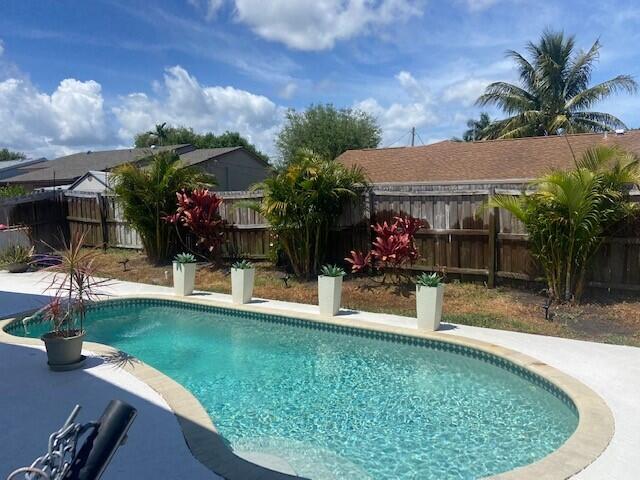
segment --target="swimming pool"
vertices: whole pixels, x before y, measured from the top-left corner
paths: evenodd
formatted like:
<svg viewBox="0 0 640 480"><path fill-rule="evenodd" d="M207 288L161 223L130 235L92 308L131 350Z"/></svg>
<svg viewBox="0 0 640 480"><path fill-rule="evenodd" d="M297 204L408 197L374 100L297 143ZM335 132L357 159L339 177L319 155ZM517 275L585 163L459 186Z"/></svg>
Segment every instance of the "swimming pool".
<svg viewBox="0 0 640 480"><path fill-rule="evenodd" d="M299 474L312 478L400 478L476 478L502 472L538 460L559 447L574 432L579 419L569 397L543 379L499 357L470 348L441 342L325 325L308 321L163 300L114 300L93 306L87 317L88 340L109 344L133 355L177 380L197 397L234 450L274 454L287 460ZM34 325L27 336L39 336L47 327ZM15 335L24 334L19 326L10 330Z"/></svg>

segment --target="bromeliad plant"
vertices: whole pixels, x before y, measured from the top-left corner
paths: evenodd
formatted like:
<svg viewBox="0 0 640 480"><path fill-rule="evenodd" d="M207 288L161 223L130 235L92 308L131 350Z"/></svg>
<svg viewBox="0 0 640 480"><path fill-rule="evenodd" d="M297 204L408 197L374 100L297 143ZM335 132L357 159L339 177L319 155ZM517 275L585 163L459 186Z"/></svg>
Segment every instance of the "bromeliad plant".
<svg viewBox="0 0 640 480"><path fill-rule="evenodd" d="M359 251L351 251L351 256L344 259L351 264L352 273L358 273L370 269L377 271L391 270L398 274L400 268L408 263L412 264L420 257L415 244L415 234L422 225L421 221L410 216L400 217L394 217L394 221L391 225L386 222L382 224L378 223L371 227L375 234L375 239L372 243L372 248L366 255Z"/></svg>
<svg viewBox="0 0 640 480"><path fill-rule="evenodd" d="M602 146L587 150L572 170L552 172L538 180L533 185L537 189L532 193L515 196L497 195L488 204L507 210L525 224L529 237L529 247L533 256L543 268L548 286L549 295L554 299L568 301L579 301L583 292L590 263L606 237L611 235L624 221L638 216L639 210L637 205L630 202L629 185L640 183L640 165L637 157L611 147Z"/></svg>
<svg viewBox="0 0 640 480"><path fill-rule="evenodd" d="M181 228L195 237L195 244L197 249L204 253L208 260L218 257L225 238L225 222L220 215L220 209L223 199L207 189L200 188L189 192L184 190L177 193L177 209L175 213L165 217L165 221L176 226L179 237ZM183 245L185 243L180 236Z"/></svg>

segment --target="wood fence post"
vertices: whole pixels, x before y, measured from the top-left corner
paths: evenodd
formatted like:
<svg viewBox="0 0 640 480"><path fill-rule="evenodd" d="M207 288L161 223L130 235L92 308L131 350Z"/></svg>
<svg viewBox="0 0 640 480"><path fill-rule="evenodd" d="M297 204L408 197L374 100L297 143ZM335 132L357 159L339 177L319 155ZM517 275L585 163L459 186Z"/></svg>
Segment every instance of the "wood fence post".
<svg viewBox="0 0 640 480"><path fill-rule="evenodd" d="M488 288L495 288L496 280L497 258L498 254L497 250L498 246L497 242L497 238L499 218L499 212L497 207L491 207L489 217L489 234L488 238L489 246L488 273L488 277L487 284ZM495 195L495 188L491 188L488 198L489 201Z"/></svg>
<svg viewBox="0 0 640 480"><path fill-rule="evenodd" d="M96 199L98 206L98 210L100 215L101 233L101 241L103 250L107 250L109 240L108 235L108 228L106 214L105 199L100 193L96 193Z"/></svg>

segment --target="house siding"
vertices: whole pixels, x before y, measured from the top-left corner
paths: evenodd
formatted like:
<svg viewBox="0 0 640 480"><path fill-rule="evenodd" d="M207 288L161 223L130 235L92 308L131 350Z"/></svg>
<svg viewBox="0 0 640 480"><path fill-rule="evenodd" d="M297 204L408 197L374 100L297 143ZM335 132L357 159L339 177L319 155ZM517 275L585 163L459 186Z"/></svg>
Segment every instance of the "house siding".
<svg viewBox="0 0 640 480"><path fill-rule="evenodd" d="M247 190L252 184L263 181L269 174L269 167L264 165L263 163L247 151L240 149L226 154L197 164L192 166L215 176L218 183L217 190L226 191Z"/></svg>

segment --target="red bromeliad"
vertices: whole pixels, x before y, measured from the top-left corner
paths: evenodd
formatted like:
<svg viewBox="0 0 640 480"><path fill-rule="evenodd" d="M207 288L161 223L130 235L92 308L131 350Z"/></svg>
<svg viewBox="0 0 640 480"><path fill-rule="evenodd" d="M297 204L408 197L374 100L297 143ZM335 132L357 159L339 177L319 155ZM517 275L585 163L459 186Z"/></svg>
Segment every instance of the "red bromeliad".
<svg viewBox="0 0 640 480"><path fill-rule="evenodd" d="M414 236L417 231L422 225L421 221L412 217L394 217L394 222L389 225L386 221L382 224L376 224L371 227L376 235L375 239L372 243L372 249L366 255L358 251L351 251L351 256L344 259L352 265L352 273L362 272L369 267L378 270L385 268L397 268L409 261L413 263L419 256L415 243Z"/></svg>
<svg viewBox="0 0 640 480"><path fill-rule="evenodd" d="M224 241L224 228L225 222L221 217L219 211L223 199L207 189L197 189L191 192L182 191L177 193L177 209L175 214L164 217L167 222L183 227L196 237L196 246L204 250L209 254L214 254L218 252Z"/></svg>

